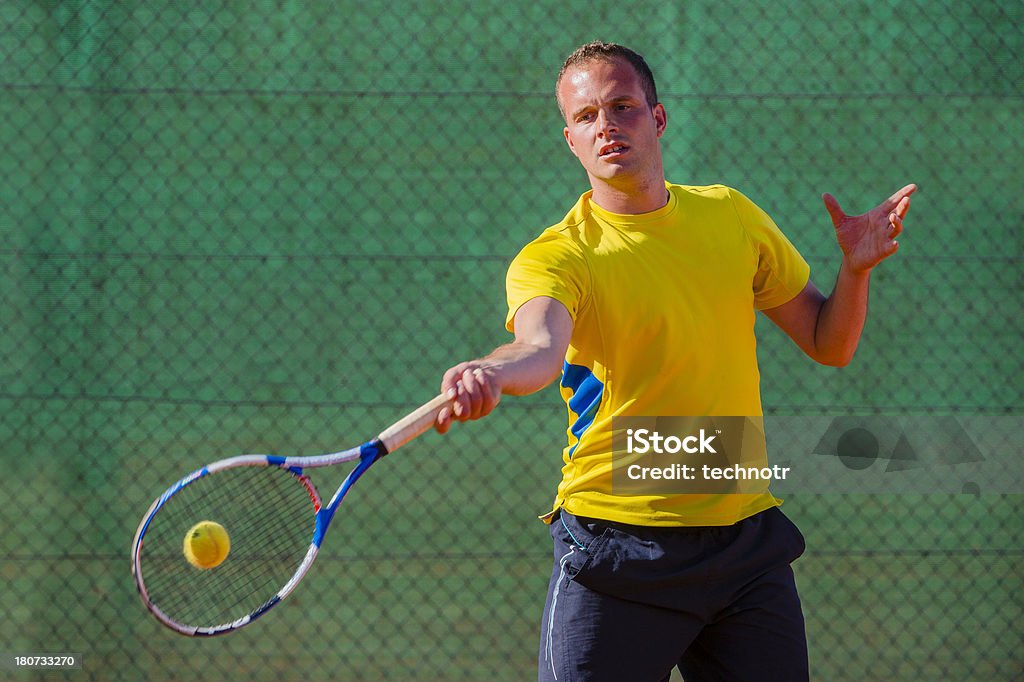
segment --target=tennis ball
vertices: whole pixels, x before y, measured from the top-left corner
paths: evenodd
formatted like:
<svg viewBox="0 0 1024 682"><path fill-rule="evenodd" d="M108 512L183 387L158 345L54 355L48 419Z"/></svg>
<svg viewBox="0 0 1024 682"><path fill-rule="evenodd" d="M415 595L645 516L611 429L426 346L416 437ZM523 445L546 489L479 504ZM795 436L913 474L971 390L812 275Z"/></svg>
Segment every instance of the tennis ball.
<svg viewBox="0 0 1024 682"><path fill-rule="evenodd" d="M226 558L230 550L230 538L224 527L214 521L204 520L194 525L185 536L183 544L183 550L185 557L193 566L203 569L213 568L221 564Z"/></svg>

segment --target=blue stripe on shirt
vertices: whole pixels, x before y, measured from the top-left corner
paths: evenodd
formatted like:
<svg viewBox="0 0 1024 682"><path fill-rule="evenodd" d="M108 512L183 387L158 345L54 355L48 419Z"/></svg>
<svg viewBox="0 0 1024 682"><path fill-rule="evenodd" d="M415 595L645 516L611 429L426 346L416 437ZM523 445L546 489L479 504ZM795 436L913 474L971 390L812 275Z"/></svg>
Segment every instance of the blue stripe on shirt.
<svg viewBox="0 0 1024 682"><path fill-rule="evenodd" d="M583 434L592 424L603 396L604 386L594 375L592 371L586 367L564 362L561 386L570 389L573 394L568 403L570 410L577 415L577 419L570 427L570 431L576 438L576 442L569 451L569 457L571 458Z"/></svg>

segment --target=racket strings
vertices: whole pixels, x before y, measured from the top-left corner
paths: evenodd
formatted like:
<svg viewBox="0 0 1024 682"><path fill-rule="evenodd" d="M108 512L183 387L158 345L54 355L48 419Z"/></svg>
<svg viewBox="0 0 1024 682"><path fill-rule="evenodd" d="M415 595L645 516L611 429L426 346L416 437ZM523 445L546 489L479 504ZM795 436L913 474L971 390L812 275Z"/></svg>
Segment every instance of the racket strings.
<svg viewBox="0 0 1024 682"><path fill-rule="evenodd" d="M250 538L260 537L262 542L250 544L246 549L251 553L245 554L240 551L230 566L234 573L234 579L225 589L224 600L238 606L249 604L249 612L259 606L289 579L308 549L313 527L311 522L301 533L302 544L296 548L294 535L272 523L268 530L266 520L250 506L250 513L239 527L239 536ZM283 579L272 585L273 593L265 593L257 605L251 603L250 586L261 583L265 575L272 573L275 566L290 566ZM276 500L253 501L253 505L264 504L280 507L288 501L284 499L283 491L279 490ZM312 515L312 505L308 504L305 511Z"/></svg>
<svg viewBox="0 0 1024 682"><path fill-rule="evenodd" d="M222 471L197 480L169 499L153 518L143 540L140 573L150 601L170 618L186 626L212 626L231 622L254 611L276 594L295 572L308 550L315 524L315 511L307 489L294 474L276 467L240 467ZM197 568L187 561L183 549L186 533L197 523L205 520L215 521L224 527L230 538L230 551L222 564L210 569Z"/></svg>

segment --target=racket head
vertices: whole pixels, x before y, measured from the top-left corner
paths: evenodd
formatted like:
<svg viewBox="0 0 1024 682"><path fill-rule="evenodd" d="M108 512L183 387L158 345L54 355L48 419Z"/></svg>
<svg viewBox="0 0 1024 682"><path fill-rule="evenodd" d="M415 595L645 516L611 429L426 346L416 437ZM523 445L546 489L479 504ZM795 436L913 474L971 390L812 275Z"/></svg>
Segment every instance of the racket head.
<svg viewBox="0 0 1024 682"><path fill-rule="evenodd" d="M317 532L322 501L313 483L295 466L287 466L284 458L262 455L247 455L213 463L182 478L155 500L141 522L133 541L132 574L145 607L164 625L187 636L208 636L228 633L249 624L285 598L305 574L317 555L319 543L312 540ZM183 547L186 535L197 522L213 520L227 530L231 544L227 557L216 567L205 569L194 566L186 559Z"/></svg>

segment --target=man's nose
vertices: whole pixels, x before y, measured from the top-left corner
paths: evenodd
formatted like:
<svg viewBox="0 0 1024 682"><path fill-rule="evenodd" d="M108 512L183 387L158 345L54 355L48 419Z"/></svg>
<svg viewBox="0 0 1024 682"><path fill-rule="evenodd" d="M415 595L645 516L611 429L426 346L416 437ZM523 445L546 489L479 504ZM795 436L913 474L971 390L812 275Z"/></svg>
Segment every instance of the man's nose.
<svg viewBox="0 0 1024 682"><path fill-rule="evenodd" d="M598 130L601 135L605 136L618 131L618 124L614 117L608 112L601 110L598 114Z"/></svg>

